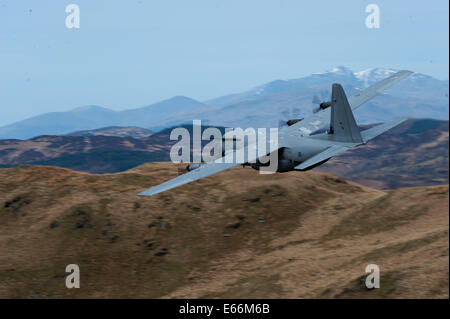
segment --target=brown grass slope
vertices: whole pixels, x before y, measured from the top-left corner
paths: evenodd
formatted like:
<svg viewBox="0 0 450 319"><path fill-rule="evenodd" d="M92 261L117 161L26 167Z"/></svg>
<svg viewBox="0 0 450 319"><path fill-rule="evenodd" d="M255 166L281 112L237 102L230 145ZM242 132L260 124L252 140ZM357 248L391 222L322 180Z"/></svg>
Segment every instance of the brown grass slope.
<svg viewBox="0 0 450 319"><path fill-rule="evenodd" d="M0 298L168 298L173 297L208 298L335 298L448 298L449 258L448 212L449 200L448 186L423 187L383 191L367 188L321 172L290 173L260 176L255 170L237 168L149 198L138 198L136 193L177 175L177 166L170 163L150 163L124 173L105 175L93 175L60 168L33 166L0 169ZM365 266L371 263L379 264L381 271L381 289L367 290L363 285ZM81 289L65 288L65 266L72 263L79 264L81 271Z"/></svg>

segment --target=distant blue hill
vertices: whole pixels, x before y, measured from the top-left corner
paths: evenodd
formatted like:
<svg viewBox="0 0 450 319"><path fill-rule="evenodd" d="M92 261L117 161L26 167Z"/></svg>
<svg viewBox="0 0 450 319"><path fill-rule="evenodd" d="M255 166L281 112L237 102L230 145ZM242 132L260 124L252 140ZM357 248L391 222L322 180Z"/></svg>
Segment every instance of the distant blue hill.
<svg viewBox="0 0 450 319"><path fill-rule="evenodd" d="M8 125L0 127L0 139L12 138L25 139L44 134L51 135L66 134L76 131L89 130L112 126L134 126L156 130L184 123L188 123L194 119L202 119L204 124L232 127L276 127L279 121L308 116L318 103L330 99L330 85L335 82L341 83L349 95L390 75L397 70L386 68L377 68L356 72L341 66L328 71L290 80L276 80L243 92L224 96L202 102L187 97L179 96L144 107L117 112L98 106L85 106L66 112L47 113ZM386 121L396 117L425 118L449 120L449 80L439 80L427 75L415 73L406 79L364 105L354 113L360 124Z"/></svg>
<svg viewBox="0 0 450 319"><path fill-rule="evenodd" d="M186 97L178 96L145 107L118 112L99 106L84 106L65 112L57 112L47 113L8 125L0 127L0 139L12 138L19 139L26 139L41 135L60 135L78 131L89 130L112 126L134 126L146 128L156 126L162 121L169 116L190 110L196 110L209 107L202 103Z"/></svg>

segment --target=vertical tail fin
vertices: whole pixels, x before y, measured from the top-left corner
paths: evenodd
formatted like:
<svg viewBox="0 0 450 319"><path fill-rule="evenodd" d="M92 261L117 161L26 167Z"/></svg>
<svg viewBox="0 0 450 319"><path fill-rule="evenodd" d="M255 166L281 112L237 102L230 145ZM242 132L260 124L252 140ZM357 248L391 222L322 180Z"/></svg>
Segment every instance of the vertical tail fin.
<svg viewBox="0 0 450 319"><path fill-rule="evenodd" d="M347 99L345 92L340 84L336 83L332 85L332 102L331 107L330 134L333 134L333 140L343 142L359 143L363 143L363 140L361 136L360 131L358 127L354 118L353 113Z"/></svg>

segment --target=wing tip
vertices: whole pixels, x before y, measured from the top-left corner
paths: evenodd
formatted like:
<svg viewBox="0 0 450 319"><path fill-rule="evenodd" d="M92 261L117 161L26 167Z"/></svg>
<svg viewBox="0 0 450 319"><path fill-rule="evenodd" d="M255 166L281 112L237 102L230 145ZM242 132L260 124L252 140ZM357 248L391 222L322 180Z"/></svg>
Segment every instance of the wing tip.
<svg viewBox="0 0 450 319"><path fill-rule="evenodd" d="M148 189L142 192L137 194L137 196L144 197L149 197L159 193L163 191L164 190L154 190L154 186L153 188Z"/></svg>
<svg viewBox="0 0 450 319"><path fill-rule="evenodd" d="M149 197L155 194L144 192L140 192L142 193L138 193L137 196L142 197Z"/></svg>
<svg viewBox="0 0 450 319"><path fill-rule="evenodd" d="M400 73L409 75L415 73L415 72L408 70L402 70L397 73Z"/></svg>

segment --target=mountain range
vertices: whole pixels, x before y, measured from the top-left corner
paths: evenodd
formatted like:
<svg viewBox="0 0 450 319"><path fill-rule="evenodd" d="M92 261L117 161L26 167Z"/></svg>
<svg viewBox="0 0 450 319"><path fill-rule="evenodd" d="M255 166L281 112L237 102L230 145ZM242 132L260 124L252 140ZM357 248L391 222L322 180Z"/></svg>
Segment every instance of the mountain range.
<svg viewBox="0 0 450 319"><path fill-rule="evenodd" d="M0 138L8 138L25 139L35 137L41 135L57 135L68 134L78 131L92 130L105 127L118 126L133 126L145 128L157 126L165 120L168 116L191 109L198 109L206 106L202 103L186 97L177 96L167 100L156 103L146 107L117 112L100 106L83 106L67 112L55 112L47 113L5 126L0 127Z"/></svg>
<svg viewBox="0 0 450 319"><path fill-rule="evenodd" d="M419 186L448 184L449 146L449 122L427 119L419 120L409 120L362 146L339 155L317 169L340 176L367 186L383 189L389 189L410 186ZM170 161L170 148L176 141L170 141L171 127L146 137L140 138L96 135L86 136L41 136L24 141L20 140L0 140L0 167L12 167L28 164L57 166L92 173L112 173L124 171L147 162ZM192 125L185 126L188 130L192 130ZM360 129L367 129L367 125Z"/></svg>
<svg viewBox="0 0 450 319"><path fill-rule="evenodd" d="M201 102L188 97L178 96L144 107L121 111L115 111L99 106L84 106L65 112L55 112L43 114L4 126L0 127L0 139L27 139L41 135L57 135L66 134L76 131L92 130L105 127L116 126L128 127L133 126L156 130L189 122L195 119L202 119L204 124L232 127L274 127L281 120L307 116L318 103L330 99L330 88L332 83L337 82L342 83L348 95L354 94L359 90L392 74L396 70L385 68L377 68L356 72L344 67L337 67L328 71L290 80L276 80L243 92L224 96ZM358 122L363 123L383 122L395 117L428 118L448 120L449 114L449 81L436 79L425 74L415 73L406 79L364 105L355 112Z"/></svg>

